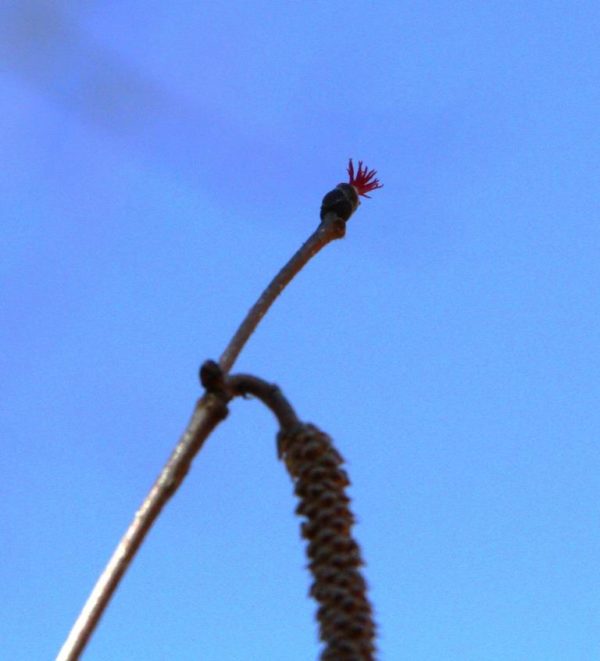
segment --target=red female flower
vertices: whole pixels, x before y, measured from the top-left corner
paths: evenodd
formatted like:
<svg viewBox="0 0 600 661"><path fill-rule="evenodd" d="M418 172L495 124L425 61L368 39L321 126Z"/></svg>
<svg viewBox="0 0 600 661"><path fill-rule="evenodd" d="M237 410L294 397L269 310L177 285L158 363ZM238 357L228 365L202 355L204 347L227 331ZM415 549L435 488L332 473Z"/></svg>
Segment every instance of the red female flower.
<svg viewBox="0 0 600 661"><path fill-rule="evenodd" d="M383 186L375 176L378 173L374 170L368 170L366 166L363 167L363 161L358 161L358 170L355 175L353 162L350 157L347 170L349 177L349 182L356 190L359 195L369 198L368 192L383 187Z"/></svg>
<svg viewBox="0 0 600 661"><path fill-rule="evenodd" d="M376 171L363 166L363 162L359 160L357 173L355 172L352 159L350 159L347 170L349 177L349 183L344 182L337 185L335 189L327 193L322 200L320 215L322 221L330 213L343 220L347 221L360 205L360 196L369 197L368 192L383 187L376 177Z"/></svg>

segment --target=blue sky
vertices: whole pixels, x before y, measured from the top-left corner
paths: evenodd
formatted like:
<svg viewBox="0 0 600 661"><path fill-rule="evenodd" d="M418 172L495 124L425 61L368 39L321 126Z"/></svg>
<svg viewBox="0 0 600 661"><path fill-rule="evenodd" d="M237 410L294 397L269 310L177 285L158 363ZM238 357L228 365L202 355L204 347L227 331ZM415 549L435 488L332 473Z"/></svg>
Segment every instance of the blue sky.
<svg viewBox="0 0 600 661"><path fill-rule="evenodd" d="M600 642L600 453L599 445L600 245L598 180L600 172L600 9L596 2L226 2L78 2L29 0L0 6L0 214L1 384L0 429L4 445L1 493L0 638L6 659L53 659L97 576L181 433L200 393L196 369L205 358L217 358L258 292L317 224L320 198L344 177L348 157L365 160L386 185L351 218L346 238L327 248L284 293L240 357L237 368L279 383L301 416L331 433L348 462L357 527L380 630L381 658L388 661L553 661L597 659ZM85 655L91 661L268 659L298 661L317 657L316 629L289 477L275 458L275 421L255 402L234 402L230 418L211 436L184 485L152 531L109 608Z"/></svg>

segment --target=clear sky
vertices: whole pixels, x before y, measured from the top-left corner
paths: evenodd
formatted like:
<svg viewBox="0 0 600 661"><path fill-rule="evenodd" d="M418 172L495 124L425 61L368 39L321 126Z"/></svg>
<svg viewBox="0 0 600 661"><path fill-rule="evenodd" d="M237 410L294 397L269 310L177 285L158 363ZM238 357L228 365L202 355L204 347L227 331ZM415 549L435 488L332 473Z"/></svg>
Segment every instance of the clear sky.
<svg viewBox="0 0 600 661"><path fill-rule="evenodd" d="M20 661L53 659L96 578L181 433L200 393L196 370L204 359L217 357L265 283L317 225L320 198L344 177L349 156L375 167L385 185L350 219L347 236L320 254L276 303L236 365L280 384L302 417L329 432L348 461L357 527L379 625L381 658L386 661L582 661L600 659L600 204L600 7L597 2L291 2L20 1L0 4L0 328L2 475L0 487L0 657ZM290 479L275 457L275 420L255 402L236 401L229 418L208 441L183 487L153 529L88 648L87 661L246 660L305 661L319 652Z"/></svg>

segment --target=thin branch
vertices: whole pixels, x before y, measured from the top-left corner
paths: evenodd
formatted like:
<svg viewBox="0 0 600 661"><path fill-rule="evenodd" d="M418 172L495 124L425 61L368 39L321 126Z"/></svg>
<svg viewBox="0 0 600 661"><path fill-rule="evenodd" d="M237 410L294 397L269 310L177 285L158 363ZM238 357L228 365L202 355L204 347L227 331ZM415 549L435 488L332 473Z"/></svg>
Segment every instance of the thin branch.
<svg viewBox="0 0 600 661"><path fill-rule="evenodd" d="M289 432L299 425L300 422L293 408L278 386L267 382L255 376L244 374L236 374L227 378L225 385L229 393L233 396L237 396L252 395L262 401L273 413L277 418L280 429L283 431Z"/></svg>
<svg viewBox="0 0 600 661"><path fill-rule="evenodd" d="M189 423L161 473L145 499L92 591L58 655L57 661L76 661L85 647L123 576L148 532L164 506L180 485L197 453L210 433L227 414L227 405L230 395L216 388L207 388L207 393L199 400ZM362 172L363 179L355 179L350 173L350 183L339 185L324 197L321 209L321 223L317 229L275 277L251 309L221 356L219 363L221 372L226 374L230 370L243 347L258 324L282 290L313 256L331 241L343 237L345 233L345 223L359 205L359 196L374 187L370 180L363 180L366 175Z"/></svg>
<svg viewBox="0 0 600 661"><path fill-rule="evenodd" d="M57 657L57 661L76 661L82 652L120 581L149 530L165 504L176 491L189 469L193 459L210 433L227 415L228 410L225 402L220 398L212 394L206 394L198 402L191 419L179 442L121 540L87 600Z"/></svg>
<svg viewBox="0 0 600 661"><path fill-rule="evenodd" d="M203 383L211 392L200 399L190 421L174 451L135 516L89 596L59 653L56 661L76 661L85 647L117 587L145 537L166 503L177 489L186 475L195 456L212 430L227 414L227 403L229 396L214 385L209 388L203 377ZM327 213L316 230L275 277L251 309L222 355L219 373L229 370L246 342L277 296L310 259L331 241L343 237L345 233L345 222L334 213Z"/></svg>
<svg viewBox="0 0 600 661"><path fill-rule="evenodd" d="M274 301L293 278L306 264L315 255L325 246L333 240L341 238L345 235L345 222L335 213L328 213L324 217L318 228L299 249L273 279L247 314L221 356L219 363L225 373L229 372L243 347Z"/></svg>

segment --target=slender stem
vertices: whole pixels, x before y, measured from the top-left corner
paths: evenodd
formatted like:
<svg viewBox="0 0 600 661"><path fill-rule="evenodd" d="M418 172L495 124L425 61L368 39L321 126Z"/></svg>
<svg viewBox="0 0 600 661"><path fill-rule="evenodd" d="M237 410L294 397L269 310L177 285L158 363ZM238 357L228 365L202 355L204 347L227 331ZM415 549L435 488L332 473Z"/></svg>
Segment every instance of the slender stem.
<svg viewBox="0 0 600 661"><path fill-rule="evenodd" d="M229 372L240 352L251 335L274 301L287 285L309 260L331 241L343 237L345 233L345 222L333 213L328 213L324 218L317 229L299 249L273 279L247 314L221 356L219 363L224 373Z"/></svg>
<svg viewBox="0 0 600 661"><path fill-rule="evenodd" d="M164 506L179 487L198 451L217 424L226 417L228 397L222 393L206 393L199 401L189 423L170 457L121 540L87 600L59 653L56 661L76 661L84 649L117 587L145 537ZM278 295L307 262L332 240L342 238L345 233L345 222L334 213L327 213L317 229L275 277L251 309L221 356L220 363L221 370L225 373L229 371L249 337Z"/></svg>
<svg viewBox="0 0 600 661"><path fill-rule="evenodd" d="M234 396L245 395L249 394L261 400L273 413L276 416L280 429L288 433L300 424L300 422L293 408L278 386L267 382L257 377L246 374L236 374L227 378L226 382L226 386L229 393Z"/></svg>
<svg viewBox="0 0 600 661"><path fill-rule="evenodd" d="M205 440L218 423L227 416L227 406L223 400L211 394L206 394L198 403L190 421L179 442L118 545L87 600L57 657L57 661L74 661L78 659L96 626L109 601L149 530L165 504L178 488L189 469L193 459Z"/></svg>

